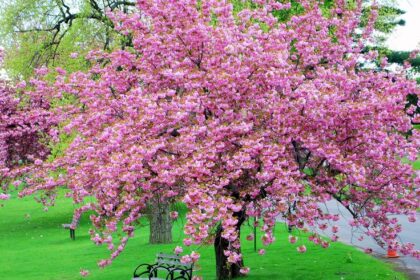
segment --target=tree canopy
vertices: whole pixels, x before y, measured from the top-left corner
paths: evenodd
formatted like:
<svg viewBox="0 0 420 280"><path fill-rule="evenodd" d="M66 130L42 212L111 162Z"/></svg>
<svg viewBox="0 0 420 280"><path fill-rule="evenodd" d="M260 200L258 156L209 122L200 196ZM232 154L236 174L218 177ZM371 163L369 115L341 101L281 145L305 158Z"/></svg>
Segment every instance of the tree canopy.
<svg viewBox="0 0 420 280"><path fill-rule="evenodd" d="M95 51L88 55L92 68L69 75L59 68L56 82L32 81L33 87L51 101L72 97L75 102L59 103L48 110L65 124L64 133L77 135L63 154L49 161L37 161L26 180L30 186L21 193L26 195L43 190L49 196L61 186L66 185L74 201L82 205L76 212L76 219L85 211L94 211L91 220L97 231L91 231L93 242L110 245L111 258L100 262L101 266L109 264L124 248L149 200L158 195L171 200L182 200L188 207L184 246L214 242L218 253L218 278L223 279L247 273L242 261L239 242L240 226L248 217L261 217L262 241L266 246L275 240L272 231L278 217L284 217L289 225L313 232L312 241L328 248L328 242L318 232L333 225L340 217L324 211L319 205L332 199L339 202L353 215L352 226L363 228L366 235L374 238L383 245L420 257L412 244L404 244L396 240L401 227L388 214L406 214L413 221L419 204L418 175L401 158L416 159L419 148L419 132L412 129L411 121L419 115L407 115L406 99L409 94L420 94L416 83L406 78L405 70L390 72L361 68L360 62L376 60L377 52L364 52L365 44L371 38L378 10L372 9L368 21L364 22L362 1L334 1L326 17L323 4L313 0L292 1L300 11L281 23L272 11L286 12L294 6L289 2L252 0L238 12L230 2L213 0L149 1L138 1L137 11L130 14L119 11L108 14L116 30L131 37L133 48L111 52ZM197 261L199 255L195 252L183 257L184 262ZM126 233L119 241L112 238L115 232ZM334 228L333 242L339 238L338 228ZM305 252L306 248L299 246L297 251ZM86 199L93 195L95 200Z"/></svg>

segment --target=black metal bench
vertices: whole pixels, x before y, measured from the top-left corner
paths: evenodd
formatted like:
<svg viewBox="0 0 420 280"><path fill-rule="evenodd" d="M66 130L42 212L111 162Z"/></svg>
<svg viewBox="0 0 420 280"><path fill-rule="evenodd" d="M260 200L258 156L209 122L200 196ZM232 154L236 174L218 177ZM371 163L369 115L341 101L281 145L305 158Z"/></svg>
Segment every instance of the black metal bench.
<svg viewBox="0 0 420 280"><path fill-rule="evenodd" d="M140 264L135 270L133 274L133 280L191 280L192 276L193 264L185 264L181 262L181 257L178 255L172 255L160 253L156 255L156 262L153 264Z"/></svg>
<svg viewBox="0 0 420 280"><path fill-rule="evenodd" d="M73 240L75 240L75 228L76 227L78 226L79 222L79 220L75 221L73 217L72 223L68 224L62 224L62 227L65 229L69 229L70 231L70 238ZM74 227L72 227L73 223L76 226Z"/></svg>

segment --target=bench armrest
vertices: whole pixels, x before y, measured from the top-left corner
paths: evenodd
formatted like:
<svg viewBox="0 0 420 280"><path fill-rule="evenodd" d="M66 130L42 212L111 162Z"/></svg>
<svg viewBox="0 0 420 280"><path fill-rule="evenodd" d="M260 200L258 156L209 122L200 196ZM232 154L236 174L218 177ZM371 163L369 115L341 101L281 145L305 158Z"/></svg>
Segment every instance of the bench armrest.
<svg viewBox="0 0 420 280"><path fill-rule="evenodd" d="M146 274L150 275L150 274L153 269L153 268L157 266L157 263L153 263L155 264L142 264L138 265L134 271L133 276L134 277L139 277Z"/></svg>

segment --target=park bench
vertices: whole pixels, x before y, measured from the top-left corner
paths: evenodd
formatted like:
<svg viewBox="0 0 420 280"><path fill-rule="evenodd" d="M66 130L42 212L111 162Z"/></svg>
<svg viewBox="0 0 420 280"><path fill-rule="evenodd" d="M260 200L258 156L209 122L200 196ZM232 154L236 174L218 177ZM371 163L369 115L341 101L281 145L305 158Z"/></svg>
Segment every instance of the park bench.
<svg viewBox="0 0 420 280"><path fill-rule="evenodd" d="M78 225L79 224L79 220L75 220L73 216L73 218L72 223L68 224L62 224L62 227L65 229L69 229L70 231L70 238L73 240L75 240L75 229ZM76 227L72 227L73 223L75 226Z"/></svg>
<svg viewBox="0 0 420 280"><path fill-rule="evenodd" d="M160 253L156 255L156 262L153 264L141 264L135 269L132 280L191 280L192 278L192 274L193 264L185 264L181 262L181 257L178 255L172 255Z"/></svg>

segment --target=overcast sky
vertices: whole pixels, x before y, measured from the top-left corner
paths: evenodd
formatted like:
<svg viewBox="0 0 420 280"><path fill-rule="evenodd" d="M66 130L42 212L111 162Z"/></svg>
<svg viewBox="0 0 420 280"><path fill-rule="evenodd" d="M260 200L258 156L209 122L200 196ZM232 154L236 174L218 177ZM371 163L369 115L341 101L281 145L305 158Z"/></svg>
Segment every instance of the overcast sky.
<svg viewBox="0 0 420 280"><path fill-rule="evenodd" d="M420 49L420 0L398 0L399 7L406 12L402 17L406 22L405 26L398 27L393 33L387 41L388 47L394 50L409 50Z"/></svg>

